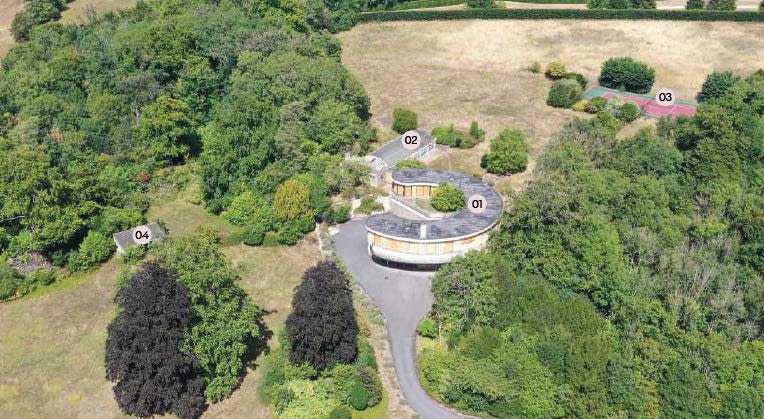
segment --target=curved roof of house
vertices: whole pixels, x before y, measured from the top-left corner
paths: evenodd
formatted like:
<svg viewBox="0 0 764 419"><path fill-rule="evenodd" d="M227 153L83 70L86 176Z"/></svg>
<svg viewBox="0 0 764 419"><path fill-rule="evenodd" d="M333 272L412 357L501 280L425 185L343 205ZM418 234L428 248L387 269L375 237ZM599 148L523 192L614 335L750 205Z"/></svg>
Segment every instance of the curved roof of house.
<svg viewBox="0 0 764 419"><path fill-rule="evenodd" d="M479 214L473 213L466 209L441 219L422 221L409 220L389 213L373 215L367 218L366 223L367 230L384 235L407 239L426 241L440 241L452 238L467 237L475 235L491 228L497 223L502 213L503 201L497 192L491 187L480 180L465 174L441 170L414 169L392 171L392 178L394 182L406 185L419 185L423 184L438 185L444 182L448 182L464 192L466 198L478 194L486 198L487 204L486 210ZM426 234L424 238L420 237L420 229L422 225L426 225Z"/></svg>

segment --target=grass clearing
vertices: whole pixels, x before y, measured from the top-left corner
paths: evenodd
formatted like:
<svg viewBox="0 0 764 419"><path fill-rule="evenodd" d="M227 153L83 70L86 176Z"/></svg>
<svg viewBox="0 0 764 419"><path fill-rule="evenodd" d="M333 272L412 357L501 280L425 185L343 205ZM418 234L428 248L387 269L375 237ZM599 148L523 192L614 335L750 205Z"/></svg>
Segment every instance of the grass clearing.
<svg viewBox="0 0 764 419"><path fill-rule="evenodd" d="M138 0L76 0L66 5L67 9L62 12L61 21L65 23L81 23L86 22L88 9L92 8L98 15L111 11L128 8L134 6ZM0 59L14 46L15 42L10 32L10 26L15 15L19 12L24 9L24 0L0 0Z"/></svg>
<svg viewBox="0 0 764 419"><path fill-rule="evenodd" d="M729 70L746 75L761 67L764 60L764 25L755 23L707 22L547 20L460 20L454 21L364 23L338 35L343 44L342 61L361 82L372 99L371 111L375 125L384 129L390 128L392 110L397 107L406 107L418 113L421 127L430 128L451 123L464 130L476 119L487 132L486 140L470 150L454 150L432 163L432 167L451 168L471 174L484 172L480 167L480 158L487 149L490 141L502 128L519 128L525 133L532 148L529 171L501 179L496 187L514 189L523 185L534 165L534 158L566 119L580 113L548 107L545 102L551 82L542 75L531 73L525 69L535 61L544 66L553 60L565 63L570 71L580 72L595 81L603 61L612 56L631 56L656 68L657 76L653 92L663 87L671 88L682 98L692 100L699 90L706 75L715 70Z"/></svg>
<svg viewBox="0 0 764 419"><path fill-rule="evenodd" d="M0 418L25 418L40 417L71 418L124 418L113 399L112 384L106 381L103 363L106 327L114 316L116 307L112 300L116 290L116 280L124 265L116 256L96 270L74 275L16 301L0 304L0 371ZM224 252L241 272L241 285L259 306L272 312L265 319L267 325L274 331L281 327L289 311L292 292L304 270L319 259L315 242L309 238L297 246L269 248L248 247L240 244L224 244ZM211 215L179 194L155 204L148 212L149 219L161 218L166 222L171 234L175 236L190 233L197 225L212 225L225 237L230 237L236 229L220 217ZM256 395L262 373L255 365L230 399L210 407L204 418L272 418L270 408Z"/></svg>
<svg viewBox="0 0 764 419"><path fill-rule="evenodd" d="M116 291L116 280L125 265L116 256L99 268L74 275L16 301L0 304L0 371L0 418L125 418L113 399L112 384L106 381L103 363L106 328L115 314L116 307L112 301ZM219 231L224 240L223 250L231 263L239 269L242 278L240 284L258 306L268 311L264 321L275 334L283 325L290 310L293 289L299 282L304 271L321 259L315 237L311 234L298 245L290 247L248 247L231 240L237 229L218 216L211 215L202 208L188 201L188 193L184 192L161 200L151 207L147 215L150 220L162 218L173 236L188 234L199 225L211 225ZM263 376L259 366L263 361L263 354L249 370L240 387L230 398L209 408L203 418L275 418L270 408L260 397L259 390ZM391 403L386 384L382 402L373 408L354 413L354 418L373 419L411 417L399 413L403 408L393 403L393 414L389 414ZM370 341L378 348L383 326L360 298L356 305L363 323L369 325ZM275 337L270 342L272 349L277 342Z"/></svg>
<svg viewBox="0 0 764 419"><path fill-rule="evenodd" d="M24 0L0 0L0 59L11 49L15 42L14 41L10 31L10 27L14 17L17 13L24 9Z"/></svg>
<svg viewBox="0 0 764 419"><path fill-rule="evenodd" d="M85 23L87 19L88 8L94 10L98 15L102 15L108 12L133 7L137 2L137 0L76 0L67 5L67 9L62 12L61 22L66 23Z"/></svg>

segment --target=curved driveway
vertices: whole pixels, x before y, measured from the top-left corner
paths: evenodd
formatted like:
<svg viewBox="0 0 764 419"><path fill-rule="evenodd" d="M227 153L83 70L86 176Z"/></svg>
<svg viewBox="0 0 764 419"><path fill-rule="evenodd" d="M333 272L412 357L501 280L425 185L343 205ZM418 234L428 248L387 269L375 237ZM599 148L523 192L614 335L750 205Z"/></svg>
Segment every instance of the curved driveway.
<svg viewBox="0 0 764 419"><path fill-rule="evenodd" d="M462 419L468 417L456 413L435 402L420 385L416 365L415 342L416 325L428 312L434 300L429 287L433 272L405 271L386 267L373 262L367 253L366 229L363 221L352 221L339 226L339 231L333 238L334 244L337 254L342 260L370 298L376 303L385 319L395 367L402 392L407 402L417 414L424 419Z"/></svg>

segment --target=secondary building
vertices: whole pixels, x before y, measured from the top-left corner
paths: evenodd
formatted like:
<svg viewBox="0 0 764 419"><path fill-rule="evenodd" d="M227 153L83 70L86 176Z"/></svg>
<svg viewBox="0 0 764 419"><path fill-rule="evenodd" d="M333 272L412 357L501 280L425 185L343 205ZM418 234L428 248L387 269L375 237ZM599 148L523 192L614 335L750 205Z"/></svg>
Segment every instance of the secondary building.
<svg viewBox="0 0 764 419"><path fill-rule="evenodd" d="M491 187L479 179L460 173L440 170L409 169L392 171L387 178L390 189L390 209L397 207L400 210L369 216L366 221L368 248L369 254L379 259L401 263L420 265L437 265L447 263L455 257L469 251L482 248L486 243L490 230L497 225L503 209L503 202L499 194ZM441 214L424 210L416 204L416 199L428 199L441 183L449 182L464 192L466 197L480 196L484 199L482 212L474 212L467 208L453 214Z"/></svg>
<svg viewBox="0 0 764 419"><path fill-rule="evenodd" d="M371 183L376 186L381 186L384 179L385 174L395 167L398 162L408 159L421 159L435 150L437 139L434 138L429 131L419 128L415 130L419 135L421 140L421 144L417 149L411 150L404 148L402 142L402 135L395 138L382 146L365 158L372 169L371 179Z"/></svg>

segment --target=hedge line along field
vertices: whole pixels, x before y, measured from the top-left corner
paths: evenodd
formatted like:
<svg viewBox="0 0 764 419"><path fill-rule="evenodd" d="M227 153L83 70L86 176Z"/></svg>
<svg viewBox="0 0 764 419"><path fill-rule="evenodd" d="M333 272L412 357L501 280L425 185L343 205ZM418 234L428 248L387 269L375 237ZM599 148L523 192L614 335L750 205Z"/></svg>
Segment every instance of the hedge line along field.
<svg viewBox="0 0 764 419"><path fill-rule="evenodd" d="M662 87L673 88L680 98L693 100L707 74L715 70L729 70L741 74L749 74L758 69L764 61L764 24L727 22L538 20L459 20L419 22L385 22L361 24L339 35L343 45L342 61L361 82L372 99L371 109L375 125L389 128L392 110L400 105L418 112L420 125L427 128L452 123L465 130L474 119L487 131L486 138L492 138L504 127L517 127L525 132L535 155L566 118L580 114L567 110L554 109L545 104L550 82L541 75L525 70L536 61L544 67L553 60L565 63L570 71L581 72L591 80L596 80L602 63L611 56L629 56L655 67L657 75L653 93ZM454 168L480 174L479 159L488 145L486 141L471 150L452 151L450 157ZM439 167L448 167L447 160L434 162Z"/></svg>

